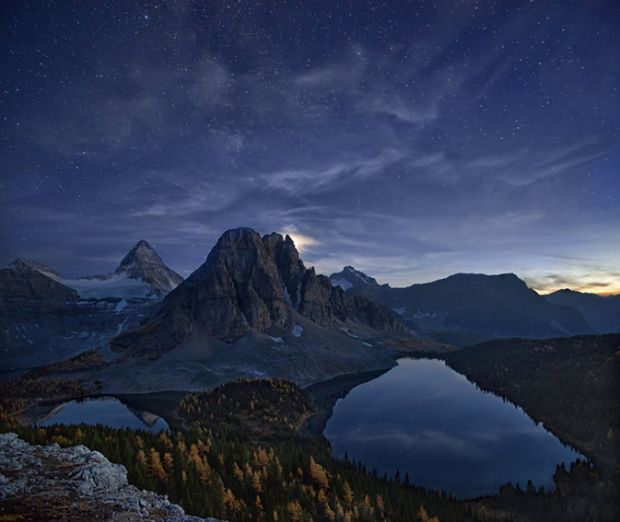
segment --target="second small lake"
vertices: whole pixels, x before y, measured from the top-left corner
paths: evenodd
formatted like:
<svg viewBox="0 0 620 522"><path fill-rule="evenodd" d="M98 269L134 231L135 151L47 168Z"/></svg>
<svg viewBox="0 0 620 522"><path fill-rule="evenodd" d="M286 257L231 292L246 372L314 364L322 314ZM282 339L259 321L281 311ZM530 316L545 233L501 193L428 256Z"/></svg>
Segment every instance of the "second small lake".
<svg viewBox="0 0 620 522"><path fill-rule="evenodd" d="M139 429L157 432L168 429L168 425L164 419L148 412L130 409L118 399L111 397L103 397L69 402L59 405L41 419L37 421L37 425L46 426L57 424L100 424L118 428L128 428Z"/></svg>
<svg viewBox="0 0 620 522"><path fill-rule="evenodd" d="M324 431L336 455L342 457L347 453L349 458L392 477L398 469L402 481L407 473L411 483L433 489L442 489L462 498L467 498L496 493L501 485L510 482L525 487L529 479L537 486L553 487L552 477L558 463L568 464L583 456L561 442L541 425L536 423L518 407L492 394L482 391L460 374L449 368L443 361L423 359L400 359L397 367L376 378L356 387L337 403Z"/></svg>

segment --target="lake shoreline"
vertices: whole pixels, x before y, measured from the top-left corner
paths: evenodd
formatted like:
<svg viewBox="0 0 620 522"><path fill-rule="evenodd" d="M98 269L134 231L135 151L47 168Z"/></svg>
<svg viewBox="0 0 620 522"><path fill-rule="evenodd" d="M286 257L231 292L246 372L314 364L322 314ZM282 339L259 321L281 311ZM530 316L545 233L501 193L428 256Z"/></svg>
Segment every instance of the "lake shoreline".
<svg viewBox="0 0 620 522"><path fill-rule="evenodd" d="M474 499L496 494L500 487L507 483L518 483L525 487L528 480L548 490L554 487L552 477L557 465L586 459L571 446L566 444L534 419L522 408L489 391L483 390L448 365L441 357L431 358L400 358L397 367L353 388L342 401L337 400L323 433L330 442L334 455L341 458L346 454L351 459L391 476L399 469L402 481L407 471L416 485L435 490L443 489L462 499Z"/></svg>

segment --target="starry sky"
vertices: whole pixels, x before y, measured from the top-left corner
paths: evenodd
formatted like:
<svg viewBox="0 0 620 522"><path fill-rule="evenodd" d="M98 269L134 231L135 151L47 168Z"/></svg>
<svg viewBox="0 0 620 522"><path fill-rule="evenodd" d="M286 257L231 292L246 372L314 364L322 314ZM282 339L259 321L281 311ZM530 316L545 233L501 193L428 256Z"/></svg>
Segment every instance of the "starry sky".
<svg viewBox="0 0 620 522"><path fill-rule="evenodd" d="M150 241L170 266L186 277L203 261L223 230L247 225L261 232L288 232L296 240L306 264L328 274L349 264L395 286L428 281L457 272L516 273L541 292L567 287L602 293L620 292L620 3L616 1L399 2L325 1L180 2L107 2L5 1L0 8L0 112L2 163L0 170L0 265L19 257L33 258L71 276L109 272L139 238Z"/></svg>

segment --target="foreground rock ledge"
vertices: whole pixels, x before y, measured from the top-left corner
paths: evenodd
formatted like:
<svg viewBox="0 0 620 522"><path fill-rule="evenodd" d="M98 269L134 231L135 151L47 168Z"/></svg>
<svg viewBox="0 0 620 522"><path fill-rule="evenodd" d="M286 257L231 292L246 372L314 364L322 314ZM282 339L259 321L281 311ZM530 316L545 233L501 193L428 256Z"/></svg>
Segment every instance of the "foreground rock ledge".
<svg viewBox="0 0 620 522"><path fill-rule="evenodd" d="M139 489L128 484L125 466L111 463L100 453L81 445L62 449L57 443L46 446L34 446L20 439L13 433L0 434L0 515L19 514L26 520L76 520L132 521L137 520L180 522L218 521L186 515L181 507L168 501L167 497Z"/></svg>

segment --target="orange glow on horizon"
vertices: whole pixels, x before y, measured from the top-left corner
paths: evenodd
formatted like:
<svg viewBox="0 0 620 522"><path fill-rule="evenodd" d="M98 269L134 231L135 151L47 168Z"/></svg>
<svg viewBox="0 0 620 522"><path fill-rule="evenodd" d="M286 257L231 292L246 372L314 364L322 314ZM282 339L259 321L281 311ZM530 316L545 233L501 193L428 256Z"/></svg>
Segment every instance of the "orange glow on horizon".
<svg viewBox="0 0 620 522"><path fill-rule="evenodd" d="M599 285L590 286L586 283L582 285L574 285L570 286L564 285L559 285L539 288L537 287L532 287L536 292L542 295L546 295L564 289L568 288L571 290L583 293L588 293L603 296L607 296L620 295L620 285L613 283L608 286L602 287Z"/></svg>

